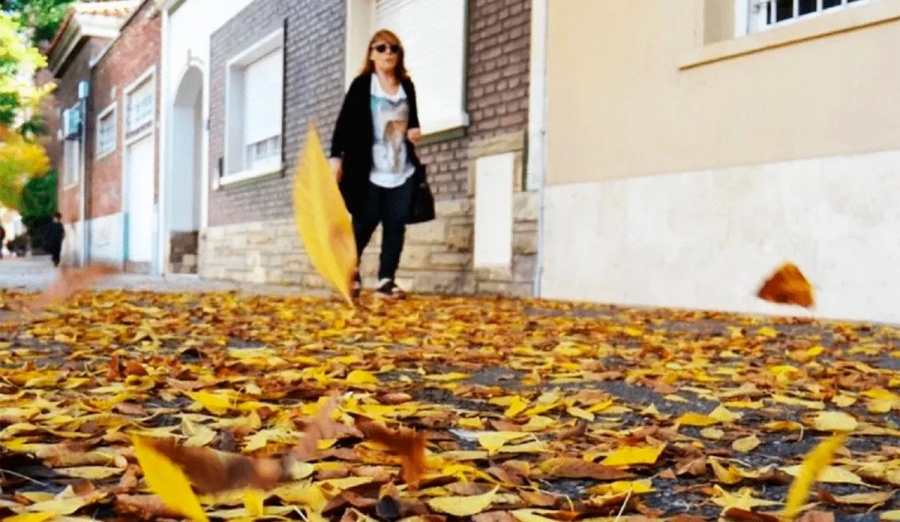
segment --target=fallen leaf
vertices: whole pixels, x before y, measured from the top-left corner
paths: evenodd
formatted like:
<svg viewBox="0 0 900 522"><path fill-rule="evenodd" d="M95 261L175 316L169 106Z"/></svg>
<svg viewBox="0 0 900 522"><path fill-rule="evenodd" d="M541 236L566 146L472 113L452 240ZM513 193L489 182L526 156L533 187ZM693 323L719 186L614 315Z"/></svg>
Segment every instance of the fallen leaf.
<svg viewBox="0 0 900 522"><path fill-rule="evenodd" d="M758 447L762 442L757 438L755 434L751 434L751 435L737 439L732 443L732 449L738 452L743 453L747 453L753 450Z"/></svg>
<svg viewBox="0 0 900 522"><path fill-rule="evenodd" d="M436 511L459 517L466 517L475 515L484 511L492 504L499 489L498 485L491 490L484 494L471 496L452 496L435 498L427 500L427 504Z"/></svg>
<svg viewBox="0 0 900 522"><path fill-rule="evenodd" d="M814 303L813 288L795 264L788 262L780 266L763 284L756 293L758 298L771 302L781 304L792 304L801 306L809 309Z"/></svg>
<svg viewBox="0 0 900 522"><path fill-rule="evenodd" d="M838 411L822 411L816 417L814 423L815 429L821 431L854 431L858 426L858 421L852 416L844 412Z"/></svg>

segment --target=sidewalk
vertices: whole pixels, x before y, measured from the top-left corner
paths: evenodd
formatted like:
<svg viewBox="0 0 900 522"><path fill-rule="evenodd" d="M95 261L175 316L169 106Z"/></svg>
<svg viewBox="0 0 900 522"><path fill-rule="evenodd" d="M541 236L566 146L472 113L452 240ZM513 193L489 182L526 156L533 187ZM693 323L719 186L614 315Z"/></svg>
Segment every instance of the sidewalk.
<svg viewBox="0 0 900 522"><path fill-rule="evenodd" d="M302 290L298 287L275 285L269 285L222 281L203 280L199 276L186 274L171 274L164 276L155 276L140 274L122 273L96 284L96 289L151 290L164 293L195 292L200 293L230 291L259 295L312 294L307 290ZM0 288L5 289L25 291L39 291L47 287L58 277L59 269L53 267L48 255L28 258L5 258L0 261ZM326 296L327 291L317 295Z"/></svg>

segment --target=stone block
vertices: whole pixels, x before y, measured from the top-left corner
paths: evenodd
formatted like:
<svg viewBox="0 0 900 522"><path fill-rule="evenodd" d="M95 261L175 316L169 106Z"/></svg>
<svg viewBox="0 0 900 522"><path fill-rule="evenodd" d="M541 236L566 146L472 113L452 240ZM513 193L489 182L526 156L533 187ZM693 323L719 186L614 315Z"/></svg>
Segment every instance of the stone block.
<svg viewBox="0 0 900 522"><path fill-rule="evenodd" d="M438 219L450 217L471 216L473 212L473 201L469 198L459 198L461 199L447 200L437 202L435 206Z"/></svg>
<svg viewBox="0 0 900 522"><path fill-rule="evenodd" d="M245 254L245 267L249 268L253 268L261 266L261 262L262 258L261 253L257 250L248 250Z"/></svg>
<svg viewBox="0 0 900 522"><path fill-rule="evenodd" d="M444 269L450 269L465 270L471 267L473 255L471 253L451 252L435 252L430 254L429 268Z"/></svg>
<svg viewBox="0 0 900 522"><path fill-rule="evenodd" d="M227 237L226 243L228 248L233 249L245 249L249 246L248 235L241 233L235 233Z"/></svg>
<svg viewBox="0 0 900 522"><path fill-rule="evenodd" d="M253 231L248 234L248 242L250 246L258 247L270 244L273 242L273 239L267 231Z"/></svg>
<svg viewBox="0 0 900 522"><path fill-rule="evenodd" d="M411 288L417 292L435 293L444 294L473 294L476 287L474 278L472 272L425 272L414 275L414 282Z"/></svg>
<svg viewBox="0 0 900 522"><path fill-rule="evenodd" d="M204 230L205 240L214 242L222 240L226 238L225 227L211 227Z"/></svg>
<svg viewBox="0 0 900 522"><path fill-rule="evenodd" d="M428 223L416 224L407 227L406 238L407 244L412 243L426 244L441 243L445 242L447 234L447 221L440 216L435 220Z"/></svg>
<svg viewBox="0 0 900 522"><path fill-rule="evenodd" d="M475 269L475 276L479 283L479 284L484 281L501 282L512 281L512 267L480 267Z"/></svg>
<svg viewBox="0 0 900 522"><path fill-rule="evenodd" d="M535 231L531 233L514 233L513 238L513 251L514 255L528 255L537 253L537 235Z"/></svg>
<svg viewBox="0 0 900 522"><path fill-rule="evenodd" d="M446 244L449 249L456 251L461 251L470 252L473 248L474 229L470 225L455 225L450 228L446 238Z"/></svg>
<svg viewBox="0 0 900 522"><path fill-rule="evenodd" d="M522 255L514 257L512 278L513 282L520 283L529 283L534 280L536 264L536 255Z"/></svg>
<svg viewBox="0 0 900 522"><path fill-rule="evenodd" d="M482 140L470 142L468 149L468 155L470 160L475 160L482 157L524 150L526 144L525 131L518 131L498 136L493 137Z"/></svg>
<svg viewBox="0 0 900 522"><path fill-rule="evenodd" d="M317 274L305 274L302 278L300 283L302 287L316 289L325 289L328 285L322 277Z"/></svg>
<svg viewBox="0 0 900 522"><path fill-rule="evenodd" d="M521 192L514 195L513 202L513 216L514 222L529 221L537 221L539 199L537 194L533 192Z"/></svg>
<svg viewBox="0 0 900 522"><path fill-rule="evenodd" d="M477 294L494 295L517 298L526 298L531 296L532 288L530 284L524 283L494 282L496 281L484 281L477 284Z"/></svg>
<svg viewBox="0 0 900 522"><path fill-rule="evenodd" d="M182 265L188 267L197 267L197 255L191 254L185 254L182 259Z"/></svg>
<svg viewBox="0 0 900 522"><path fill-rule="evenodd" d="M430 267L431 258L432 254L429 248L425 247L406 244L401 259L401 266L405 269L426 269ZM377 261L373 264L377 265Z"/></svg>

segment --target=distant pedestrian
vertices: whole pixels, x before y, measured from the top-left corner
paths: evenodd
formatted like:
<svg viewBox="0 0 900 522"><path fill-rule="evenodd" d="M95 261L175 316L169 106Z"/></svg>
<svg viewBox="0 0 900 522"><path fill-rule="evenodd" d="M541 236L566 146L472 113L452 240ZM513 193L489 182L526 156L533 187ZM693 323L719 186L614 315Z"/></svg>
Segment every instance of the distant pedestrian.
<svg viewBox="0 0 900 522"><path fill-rule="evenodd" d="M56 212L53 217L53 221L47 226L46 235L46 240L47 246L51 254L53 263L55 267L59 267L62 246L65 235L65 231L62 223L61 222L62 217L60 213Z"/></svg>
<svg viewBox="0 0 900 522"><path fill-rule="evenodd" d="M3 257L3 249L5 244L6 232L4 227L0 223L0 259L4 258Z"/></svg>
<svg viewBox="0 0 900 522"><path fill-rule="evenodd" d="M363 69L348 88L334 131L331 148L331 165L352 219L359 260L378 224L382 225L382 244L376 296L393 298L405 296L403 290L395 284L395 277L403 250L407 221L411 210L415 185L414 175L420 165L413 146L421 137L415 88L404 66L404 49L398 37L392 31L380 30L370 40ZM356 273L353 286L353 295L357 296L361 288L361 277Z"/></svg>

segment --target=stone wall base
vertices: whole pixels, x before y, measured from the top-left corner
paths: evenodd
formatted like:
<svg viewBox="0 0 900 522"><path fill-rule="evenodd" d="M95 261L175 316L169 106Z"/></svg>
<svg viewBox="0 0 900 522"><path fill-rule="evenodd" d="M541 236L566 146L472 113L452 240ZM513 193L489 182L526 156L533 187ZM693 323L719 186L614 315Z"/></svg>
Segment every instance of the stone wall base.
<svg viewBox="0 0 900 522"><path fill-rule="evenodd" d="M474 207L470 199L437 202L437 219L433 222L409 226L397 280L398 284L412 292L462 295L485 294L525 297L531 296L535 270L537 223L537 194L533 192L517 192L514 196L513 258L510 266L501 268L477 269L473 267ZM305 253L294 220L289 219L207 228L200 235L199 273L201 278L256 283L298 285L305 288L319 290L328 286L311 265ZM361 270L366 288L374 288L382 233L379 228L363 256Z"/></svg>

